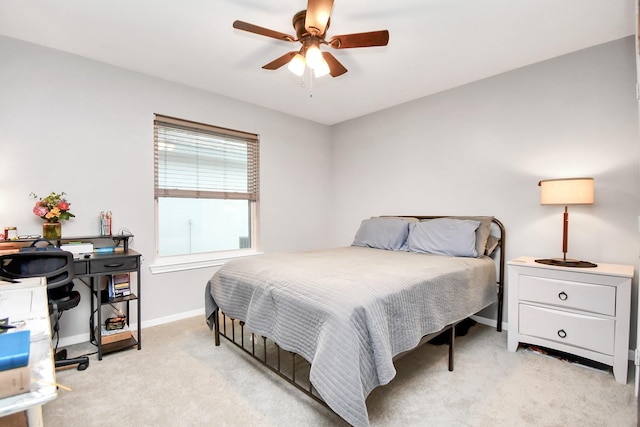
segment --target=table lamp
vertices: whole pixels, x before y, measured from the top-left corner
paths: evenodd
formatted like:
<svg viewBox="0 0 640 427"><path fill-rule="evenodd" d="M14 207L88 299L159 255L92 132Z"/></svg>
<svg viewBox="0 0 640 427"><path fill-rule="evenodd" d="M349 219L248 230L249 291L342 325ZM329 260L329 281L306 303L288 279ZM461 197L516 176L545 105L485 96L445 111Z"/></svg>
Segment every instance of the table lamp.
<svg viewBox="0 0 640 427"><path fill-rule="evenodd" d="M536 262L549 265L571 267L579 267L583 268L596 267L597 265L591 262L572 259L567 259L568 223L568 205L580 204L589 205L594 203L594 178L567 178L563 179L555 179L543 180L538 183L541 188L540 194L541 205L565 205L563 224L563 258L541 259L535 259Z"/></svg>

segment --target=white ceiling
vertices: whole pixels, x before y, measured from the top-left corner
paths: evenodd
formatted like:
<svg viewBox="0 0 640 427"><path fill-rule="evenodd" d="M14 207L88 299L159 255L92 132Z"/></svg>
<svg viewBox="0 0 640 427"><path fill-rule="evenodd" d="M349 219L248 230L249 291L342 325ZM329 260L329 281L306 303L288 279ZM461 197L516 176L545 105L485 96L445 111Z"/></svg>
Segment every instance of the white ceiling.
<svg viewBox="0 0 640 427"><path fill-rule="evenodd" d="M289 51L299 49L297 45L232 29L232 22L237 19L295 36L291 21L295 13L306 8L306 0L0 0L0 34L46 46L234 98L325 124L333 124L540 61L635 34L634 0L335 0L328 36L386 29L391 33L387 47L333 50L325 46L350 71L337 79L327 76L302 85L302 80L283 67L275 71L262 70L261 66Z"/></svg>

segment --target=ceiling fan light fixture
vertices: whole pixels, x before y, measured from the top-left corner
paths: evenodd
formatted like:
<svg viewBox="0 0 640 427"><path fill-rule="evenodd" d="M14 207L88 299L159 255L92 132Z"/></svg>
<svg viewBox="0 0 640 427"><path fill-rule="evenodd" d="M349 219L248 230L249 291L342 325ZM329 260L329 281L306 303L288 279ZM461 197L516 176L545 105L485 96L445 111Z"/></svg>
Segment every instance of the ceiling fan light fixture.
<svg viewBox="0 0 640 427"><path fill-rule="evenodd" d="M323 59L322 54L317 44L311 44L306 51L306 63L310 68L315 69L321 66Z"/></svg>
<svg viewBox="0 0 640 427"><path fill-rule="evenodd" d="M339 77L348 71L329 51L321 52L321 45L327 45L333 49L342 49L381 46L387 46L389 39L389 30L383 30L338 35L328 38L326 33L330 24L334 0L308 0L306 10L301 10L293 16L292 23L296 35L294 36L267 28L237 20L233 22L233 28L255 34L286 42L294 42L302 44L299 51L290 51L261 67L267 70L276 70L287 64L292 72L300 76L304 75L307 67L313 70L316 76L321 76L327 73L334 77Z"/></svg>
<svg viewBox="0 0 640 427"><path fill-rule="evenodd" d="M314 74L316 78L319 78L324 76L330 73L330 69L328 64L326 60L323 58L320 65L314 69Z"/></svg>
<svg viewBox="0 0 640 427"><path fill-rule="evenodd" d="M305 68L305 58L299 53L297 53L291 60L288 65L288 69L294 74L298 76L302 76L304 72Z"/></svg>

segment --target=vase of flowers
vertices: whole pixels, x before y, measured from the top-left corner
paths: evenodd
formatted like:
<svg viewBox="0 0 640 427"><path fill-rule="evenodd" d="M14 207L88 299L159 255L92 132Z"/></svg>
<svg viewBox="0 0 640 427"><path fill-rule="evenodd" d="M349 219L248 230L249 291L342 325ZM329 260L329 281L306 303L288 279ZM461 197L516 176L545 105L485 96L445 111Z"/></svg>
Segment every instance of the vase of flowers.
<svg viewBox="0 0 640 427"><path fill-rule="evenodd" d="M47 239L57 239L61 238L61 222L76 216L69 211L71 205L64 196L65 192L59 193L51 192L48 196L41 198L31 192L30 196L37 200L33 209L33 213L44 220L43 229L43 237Z"/></svg>
<svg viewBox="0 0 640 427"><path fill-rule="evenodd" d="M43 232L42 234L45 239L57 239L61 238L61 222L43 222Z"/></svg>

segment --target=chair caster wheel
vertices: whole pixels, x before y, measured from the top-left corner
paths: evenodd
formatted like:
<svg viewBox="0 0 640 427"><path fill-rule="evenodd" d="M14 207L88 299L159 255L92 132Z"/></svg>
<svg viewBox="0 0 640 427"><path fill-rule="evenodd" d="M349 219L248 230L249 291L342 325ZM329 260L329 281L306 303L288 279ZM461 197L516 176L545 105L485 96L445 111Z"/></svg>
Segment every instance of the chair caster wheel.
<svg viewBox="0 0 640 427"><path fill-rule="evenodd" d="M87 369L89 365L88 363L82 363L77 365L77 370L82 371Z"/></svg>

